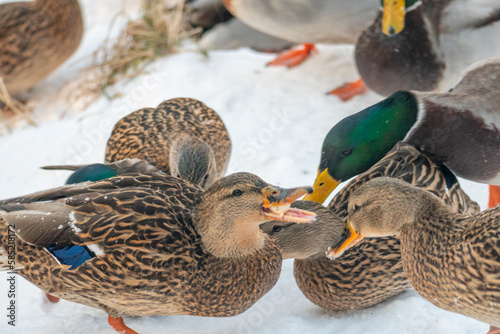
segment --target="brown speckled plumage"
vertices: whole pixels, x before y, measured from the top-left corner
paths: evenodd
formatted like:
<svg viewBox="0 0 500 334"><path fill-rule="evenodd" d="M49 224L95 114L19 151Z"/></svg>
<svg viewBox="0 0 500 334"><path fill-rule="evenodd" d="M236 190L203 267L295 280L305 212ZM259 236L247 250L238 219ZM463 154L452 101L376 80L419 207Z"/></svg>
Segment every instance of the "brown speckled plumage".
<svg viewBox="0 0 500 334"><path fill-rule="evenodd" d="M45 291L55 296L105 310L114 318L124 315L168 315L181 314L219 317L236 315L247 309L272 288L280 274L282 260L279 248L274 241L259 231L258 225L266 219L260 214L265 198L261 189L270 186L256 176L246 173L233 174L218 181L206 191L186 181L161 173L147 174L127 174L97 182L75 184L0 202L0 209L5 210L0 227L0 245L7 247L7 223L16 225L16 263L23 266L18 273ZM249 216L250 221L257 219L255 230L261 242L241 255L234 253L232 257L216 257L207 251L205 235L200 232L202 226L209 227L227 222L228 229L219 231L220 236L230 232L230 227ZM72 270L61 264L43 248L55 243L61 247L67 244L92 245L100 249L94 257ZM234 196L236 188L243 193ZM213 219L207 223L203 218Z"/></svg>
<svg viewBox="0 0 500 334"><path fill-rule="evenodd" d="M332 261L325 256L324 239L332 245L341 235L346 223L348 199L354 191L369 180L384 176L388 176L400 179L426 190L446 200L455 211L466 212L479 210L477 204L471 201L456 182L447 193L445 178L439 167L412 145L400 142L378 163L369 170L355 178L337 194L329 205L333 218L327 214L322 214L315 210L320 220L310 228L319 228L316 239L310 240L309 234L303 234L302 243L309 243L316 247L316 253L308 258L294 260L294 273L297 284L306 297L315 304L328 310L343 310L364 308L374 305L411 287L402 267L399 239L391 237L376 239L367 239L345 252L344 256ZM327 228L320 228L326 219L331 226ZM294 226L299 234L303 226ZM277 221L265 224L277 225ZM300 242L296 244L302 246Z"/></svg>
<svg viewBox="0 0 500 334"><path fill-rule="evenodd" d="M77 48L81 40L83 32L83 22L80 7L77 0L38 0L34 1L0 4L0 75L3 79L10 94L17 95L32 87L42 80L72 55Z"/></svg>
<svg viewBox="0 0 500 334"><path fill-rule="evenodd" d="M216 171L212 181L225 175L231 152L231 140L224 124L216 112L201 102L190 98L176 98L162 102L157 108L146 108L138 110L122 118L115 126L107 144L105 159L106 163L129 158L139 158L147 161L167 174L171 174L170 157L172 146L176 139L186 135L201 140L211 148L215 157ZM197 165L203 164L208 162L201 162Z"/></svg>
<svg viewBox="0 0 500 334"><path fill-rule="evenodd" d="M500 327L500 243L500 205L482 212L470 215L456 213L437 197L410 185L386 177L370 181L358 189L350 198L349 220L355 232L373 237L380 235L399 235L401 240L402 265L413 287L425 298L438 307L474 318L496 327ZM355 205L357 210L351 210Z"/></svg>

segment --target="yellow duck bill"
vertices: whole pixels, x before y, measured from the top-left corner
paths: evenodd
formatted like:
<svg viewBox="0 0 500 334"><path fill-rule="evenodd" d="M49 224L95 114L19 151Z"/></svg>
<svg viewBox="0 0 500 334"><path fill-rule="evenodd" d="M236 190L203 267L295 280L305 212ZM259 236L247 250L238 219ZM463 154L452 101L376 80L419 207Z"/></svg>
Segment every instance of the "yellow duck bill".
<svg viewBox="0 0 500 334"><path fill-rule="evenodd" d="M303 199L306 200L313 201L322 204L326 200L331 193L341 182L341 180L337 180L332 177L329 173L327 168L322 171L318 171L318 175L314 183L312 193L307 194Z"/></svg>
<svg viewBox="0 0 500 334"><path fill-rule="evenodd" d="M353 246L358 243L364 238L361 234L357 233L353 230L351 225L347 219L347 224L344 233L335 244L335 245L329 248L326 254L328 258L333 259L339 258L346 251Z"/></svg>
<svg viewBox="0 0 500 334"><path fill-rule="evenodd" d="M403 30L405 26L405 17L406 13L405 4L405 0L383 0L383 5L382 32L388 36L395 36Z"/></svg>

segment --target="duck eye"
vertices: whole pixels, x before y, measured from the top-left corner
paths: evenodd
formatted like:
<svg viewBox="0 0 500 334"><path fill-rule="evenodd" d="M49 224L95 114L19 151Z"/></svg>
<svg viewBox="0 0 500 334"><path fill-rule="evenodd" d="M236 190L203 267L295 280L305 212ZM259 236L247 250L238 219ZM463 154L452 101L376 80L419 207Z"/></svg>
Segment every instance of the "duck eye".
<svg viewBox="0 0 500 334"><path fill-rule="evenodd" d="M343 157L347 157L350 156L353 150L352 148L348 148L344 149L341 153L342 158Z"/></svg>
<svg viewBox="0 0 500 334"><path fill-rule="evenodd" d="M361 208L359 205L355 204L354 203L351 207L351 214L357 211Z"/></svg>
<svg viewBox="0 0 500 334"><path fill-rule="evenodd" d="M232 196L241 196L243 193L243 191L239 189L235 189L237 190L234 190L232 194L234 195Z"/></svg>
<svg viewBox="0 0 500 334"><path fill-rule="evenodd" d="M277 225L273 226L273 227L272 231L277 233L278 232L282 230L282 226L278 225Z"/></svg>
<svg viewBox="0 0 500 334"><path fill-rule="evenodd" d="M204 178L205 182L208 178L208 174L206 174Z"/></svg>

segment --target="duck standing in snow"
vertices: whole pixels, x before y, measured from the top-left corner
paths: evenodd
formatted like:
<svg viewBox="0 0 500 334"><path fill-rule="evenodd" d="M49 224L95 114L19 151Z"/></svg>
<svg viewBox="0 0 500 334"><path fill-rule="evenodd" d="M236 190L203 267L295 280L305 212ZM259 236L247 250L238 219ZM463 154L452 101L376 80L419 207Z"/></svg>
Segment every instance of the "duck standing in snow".
<svg viewBox="0 0 500 334"><path fill-rule="evenodd" d="M83 32L83 21L80 7L77 0L37 0L33 1L0 4L0 76L3 80L9 93L14 96L21 94L41 81L71 56L80 44Z"/></svg>
<svg viewBox="0 0 500 334"><path fill-rule="evenodd" d="M152 174L130 173L96 182L74 184L0 202L0 209L5 211L0 217L0 267L9 271L7 259L8 247L15 247L16 272L51 295L104 310L109 316L109 324L120 333L131 334L137 333L124 325L122 316L192 315L220 317L236 315L245 311L274 286L280 274L282 260L279 247L259 229L259 225L268 220L277 219L300 223L314 222L316 216L311 212L290 208L290 203L312 189L308 188L281 189L270 185L258 177L248 173L236 173L218 180L205 191L201 188L186 181L160 172Z"/></svg>
<svg viewBox="0 0 500 334"><path fill-rule="evenodd" d="M410 288L411 285L403 269L399 239L392 237L367 239L351 248L341 257L332 261L325 256L326 251L343 235L347 221L348 201L353 192L370 180L385 176L405 181L435 195L443 200L456 213L469 214L479 212L479 206L464 193L454 175L444 167L433 162L414 146L406 143L399 143L380 161L366 172L356 177L337 194L327 208L315 202L307 201L295 201L291 207L314 212L319 219L313 224L296 224L288 222L272 221L262 224L261 228L276 240L282 251L283 258L294 258L294 274L297 284L304 295L314 304L327 310L340 311L370 307L381 302Z"/></svg>
<svg viewBox="0 0 500 334"><path fill-rule="evenodd" d="M284 52L268 64L273 66L280 65L291 67L297 66L310 56L311 52L317 52L313 43L323 43L332 44L349 43L354 44L359 36L373 20L376 15L379 5L377 1L367 0L346 1L342 0L316 0L312 1L302 0L223 0L226 6L232 14L243 22L256 29L272 36L296 43L303 43L303 48ZM331 93L337 95L343 100L347 100L365 90L364 83L360 80L354 83L335 89Z"/></svg>
<svg viewBox="0 0 500 334"><path fill-rule="evenodd" d="M314 184L314 193L304 198L322 203L339 183L367 170L383 157L399 140L417 145L434 160L445 165L460 177L478 182L490 184L490 201L488 205L493 206L500 202L500 131L500 108L500 58L491 58L472 65L459 82L448 92L399 91L382 101L342 120L331 129L324 140L318 175Z"/></svg>
<svg viewBox="0 0 500 334"><path fill-rule="evenodd" d="M329 254L333 257L340 256L345 249L366 238L375 238L391 236L399 236L401 241L401 253L403 266L408 278L417 292L430 302L443 309L468 316L491 325L490 334L500 334L500 308L500 262L500 205L483 212L471 215L465 215L454 212L441 200L435 195L396 179L381 177L368 182L355 191L349 199L348 209L349 217L347 224L348 232L345 237Z"/></svg>
<svg viewBox="0 0 500 334"><path fill-rule="evenodd" d="M478 1L442 0L433 1L425 0L384 0L378 16L359 38L356 44L355 57L358 71L368 87L381 95L388 96L399 90L442 91L450 87L467 67L480 60L500 55L500 2L495 0Z"/></svg>

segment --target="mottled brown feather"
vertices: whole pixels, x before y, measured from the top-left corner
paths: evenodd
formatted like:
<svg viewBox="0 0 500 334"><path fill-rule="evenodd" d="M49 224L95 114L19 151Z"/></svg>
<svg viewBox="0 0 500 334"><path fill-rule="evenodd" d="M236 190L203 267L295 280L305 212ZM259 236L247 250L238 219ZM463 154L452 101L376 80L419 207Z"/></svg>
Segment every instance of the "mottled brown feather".
<svg viewBox="0 0 500 334"><path fill-rule="evenodd" d="M77 0L38 0L34 1L9 3L0 5L0 75L3 79L10 94L17 95L32 87L42 80L72 55L77 48L81 40L83 32L83 21L80 7Z"/></svg>
<svg viewBox="0 0 500 334"><path fill-rule="evenodd" d="M293 226L299 234L303 228L316 229L316 238L311 238L311 233L302 233L302 243L309 242L315 250L306 249L312 254L309 258L294 260L294 273L297 284L306 297L316 305L329 310L344 310L364 308L377 304L412 287L403 270L399 240L392 237L366 240L346 251L343 256L335 260L328 259L325 255L327 248L322 248L326 240L331 247L341 235L347 219L347 204L352 193L362 185L372 179L384 176L394 177L424 189L446 200L452 208L458 212L477 212L478 208L477 204L471 201L457 183L446 193L446 180L439 167L414 146L406 143L399 143L379 162L366 172L358 176L344 187L328 205L334 217L319 210L313 210L318 216L318 222L310 227ZM277 222L271 222L266 232L270 231Z"/></svg>
<svg viewBox="0 0 500 334"><path fill-rule="evenodd" d="M384 234L400 234L401 243L402 265L413 287L425 298L437 306L446 310L466 315L496 327L500 326L500 249L500 205L483 212L465 215L454 211L439 198L410 185L392 179L380 178L366 184L351 196L351 201L359 205L359 209L349 214L351 224L356 231L362 234L366 231L372 231L373 236ZM375 207L381 208L381 219L375 218L367 214Z"/></svg>
<svg viewBox="0 0 500 334"><path fill-rule="evenodd" d="M222 177L226 172L231 152L231 140L224 124L216 112L201 102L190 98L176 98L162 102L157 108L146 108L138 110L122 118L115 126L107 144L105 159L108 163L127 158L137 158L145 160L152 164L167 174L171 174L169 157L172 144L176 138L182 135L187 135L195 137L208 144L214 152L216 164L217 178Z"/></svg>
<svg viewBox="0 0 500 334"><path fill-rule="evenodd" d="M2 201L0 208L13 214L22 213L23 208L35 208L41 212L62 206L52 214L66 216L69 210L73 216L60 230L70 235L71 242L81 245L97 245L103 252L73 270L61 264L43 248L52 242L49 237L33 238L37 233L19 231L15 241L16 251L16 263L24 265L19 274L45 291L60 298L102 309L115 318L123 315L144 316L182 314L204 316L232 316L243 312L270 290L279 277L282 259L279 249L273 240L265 237L263 245L252 254L235 258L218 258L208 252L197 230L196 220L198 204L205 200L203 189L188 182L160 172L155 174L127 174L97 182L70 185L18 198ZM214 192L231 191L225 188L247 184L259 186L268 185L258 178L250 179L241 173L235 176L236 183L223 179L220 188L216 182ZM0 245L7 247L7 224L12 223L7 213L0 225ZM58 222L46 221L45 229L39 229L38 234L52 234Z"/></svg>

